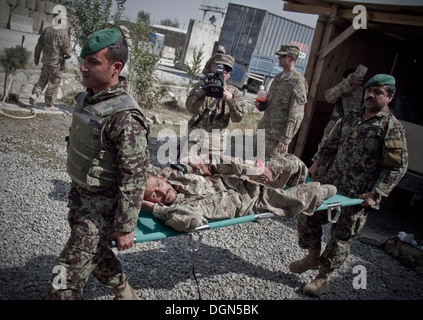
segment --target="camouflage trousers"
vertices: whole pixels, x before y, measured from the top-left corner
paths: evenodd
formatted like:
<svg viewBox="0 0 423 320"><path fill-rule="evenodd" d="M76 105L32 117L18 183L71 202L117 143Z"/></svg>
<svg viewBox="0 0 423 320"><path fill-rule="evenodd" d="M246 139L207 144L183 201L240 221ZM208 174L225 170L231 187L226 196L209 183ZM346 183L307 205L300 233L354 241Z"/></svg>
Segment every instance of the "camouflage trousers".
<svg viewBox="0 0 423 320"><path fill-rule="evenodd" d="M103 215L96 213L82 213L76 209L70 209L68 219L71 229L70 236L57 262L61 276L64 276L61 281L54 281L59 275L54 278L44 299L63 300L72 300L81 298L84 285L86 281L91 274L107 287L111 289L123 283L124 276L122 272L121 264L109 246L108 241L113 231L113 217Z"/></svg>
<svg viewBox="0 0 423 320"><path fill-rule="evenodd" d="M365 223L369 209L356 206L351 206L342 208L342 212L337 222L331 225L331 236L322 254L321 254L319 264L329 270L339 268L346 259L350 251L351 241L361 230ZM327 211L316 211L314 215L310 216L301 214L298 219L298 237L299 246L304 249L321 249L322 225L328 223Z"/></svg>
<svg viewBox="0 0 423 320"><path fill-rule="evenodd" d="M53 106L57 95L60 83L62 76L62 71L60 70L60 66L54 67L43 65L40 77L38 81L35 85L33 89L32 93L37 95L38 98L47 85L45 96L45 106Z"/></svg>

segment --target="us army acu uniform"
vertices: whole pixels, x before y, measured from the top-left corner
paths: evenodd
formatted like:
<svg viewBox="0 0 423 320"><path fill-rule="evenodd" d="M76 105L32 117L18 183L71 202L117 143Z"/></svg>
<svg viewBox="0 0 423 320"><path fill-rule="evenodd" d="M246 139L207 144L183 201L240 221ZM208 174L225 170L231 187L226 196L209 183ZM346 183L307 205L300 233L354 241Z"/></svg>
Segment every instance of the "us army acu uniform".
<svg viewBox="0 0 423 320"><path fill-rule="evenodd" d="M71 56L71 48L67 30L65 29L50 26L45 28L39 38L34 51L34 60L35 64L38 64L42 52L42 69L40 77L33 89L30 99L31 104L35 105L36 100L41 94L45 87L47 86L45 97L45 108L47 109L52 108L55 101L62 76L61 62L60 59L69 59Z"/></svg>
<svg viewBox="0 0 423 320"><path fill-rule="evenodd" d="M331 134L319 151L315 159L320 164L330 163L333 158L333 162L320 182L336 185L339 193L348 197L357 198L364 193L374 191L378 195L377 204L373 209L378 209L381 197L386 197L400 180L407 170L408 158L406 143L406 133L401 123L387 110L381 111L371 118L364 120L363 116L365 109L361 108L347 114L337 122ZM331 237L319 259L320 266L329 273L336 268L339 268L349 254L351 240L362 228L370 209L359 206L344 207L338 222L332 225ZM313 249L320 253L322 229L321 225L327 222L320 216L305 216L301 215L298 220L299 246L305 249ZM392 76L380 77L375 76L367 82L365 88L373 86L388 84L395 84L395 80Z"/></svg>
<svg viewBox="0 0 423 320"><path fill-rule="evenodd" d="M269 165L274 182L270 184L251 179L248 175L250 166L233 162L229 164L216 164L212 169L213 174L208 176L202 176L195 174L183 174L179 171L162 170L160 174L178 191L177 199L169 206L158 203L154 205L153 212L154 216L161 220L167 225L179 231L191 231L211 219L225 219L266 212L272 212L279 216L292 218L301 213L308 215L312 215L317 207L321 204L323 200L335 194L337 189L332 186L321 186L319 182L304 183L307 172L306 166L291 154L286 157L272 160ZM284 185L293 186L283 190Z"/></svg>
<svg viewBox="0 0 423 320"><path fill-rule="evenodd" d="M239 91L236 87L229 85L225 82L224 86L233 96L232 100L225 101L206 96L206 90L203 81L196 84L189 94L186 100L186 107L189 112L193 114L192 118L188 121L189 137L189 151L194 147L197 149L203 148L208 151L224 152L226 148L226 140L228 132L228 126L230 121L237 123L241 121L246 113L244 103ZM232 69L233 68L234 58L228 55L218 54L215 58L214 63L222 64ZM214 129L216 128L215 135L212 135ZM211 106L211 111L206 109Z"/></svg>
<svg viewBox="0 0 423 320"><path fill-rule="evenodd" d="M77 105L74 111L70 131L68 147L67 169L72 181L68 200L70 235L65 247L58 259L57 265L65 269L66 283L52 286L46 296L47 299L80 299L83 287L90 274L97 278L102 284L113 290L127 282L119 262L109 245L112 233L116 230L123 232L131 232L135 229L144 194L146 182L146 169L150 163L147 147L149 128L139 106L127 92L126 80L121 76L119 83L94 95L91 89L76 96ZM84 57L115 42L121 36L120 32L109 32L109 28L93 34L87 41L80 55Z"/></svg>
<svg viewBox="0 0 423 320"><path fill-rule="evenodd" d="M266 158L271 158L275 149L279 142L289 144L300 128L304 115L304 106L307 102L308 86L304 77L295 69L288 73L282 72L276 75L269 89L267 99L267 105L262 118L257 125L257 129L265 129L265 154ZM282 45L280 50L275 54L282 55L290 54L299 56L299 47L292 45Z"/></svg>

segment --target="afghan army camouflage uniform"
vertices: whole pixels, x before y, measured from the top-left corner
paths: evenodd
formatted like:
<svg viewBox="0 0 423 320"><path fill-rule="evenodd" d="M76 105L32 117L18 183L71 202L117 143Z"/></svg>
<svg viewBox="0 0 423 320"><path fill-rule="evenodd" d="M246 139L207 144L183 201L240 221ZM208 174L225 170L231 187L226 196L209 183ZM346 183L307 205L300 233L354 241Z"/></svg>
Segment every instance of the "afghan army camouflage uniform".
<svg viewBox="0 0 423 320"><path fill-rule="evenodd" d="M67 29L54 28L52 25L44 29L35 47L34 54L34 62L38 64L42 51L42 69L40 77L37 83L34 87L32 93L39 97L47 84L47 89L45 95L45 103L47 107L53 106L58 90L62 76L63 70L62 72L60 59L69 59L71 56L71 49Z"/></svg>
<svg viewBox="0 0 423 320"><path fill-rule="evenodd" d="M132 232L136 227L146 184L146 169L149 163L147 144L149 129L141 110L132 97L126 94L126 81L121 77L119 83L94 95L88 89L88 94L82 93L76 97L77 106L74 112L70 133L68 149L68 172L72 179L68 202L69 210L68 220L71 231L67 244L58 259L58 264L66 269L66 287L55 288L52 286L46 296L47 299L77 299L81 297L83 287L89 275L93 274L102 284L111 289L121 284L124 278L120 263L109 246L110 237L114 231ZM86 164L83 160L89 157L93 157ZM86 127L80 119L86 119ZM101 150L97 153L98 144Z"/></svg>
<svg viewBox="0 0 423 320"><path fill-rule="evenodd" d="M265 129L265 153L266 159L274 156L274 150L280 141L288 145L300 128L304 115L304 106L307 102L308 86L306 80L298 71L294 69L285 76L283 72L279 73L275 78L269 89L268 96L267 105L262 118L258 124L257 129Z"/></svg>
<svg viewBox="0 0 423 320"><path fill-rule="evenodd" d="M337 122L329 137L320 149L315 160L320 164L330 163L333 158L333 163L328 169L324 177L320 179L321 183L328 183L336 186L340 194L353 198L358 198L361 194L373 191L378 195L377 204L373 209L378 209L382 195L386 198L407 170L408 154L406 143L406 135L402 125L388 110L381 111L374 116L367 120L363 120L364 107L347 114ZM363 227L370 209L359 206L343 207L338 223L332 225L331 238L320 258L320 265L329 270L337 268L344 262L349 253L351 240ZM305 249L320 249L322 230L321 225L328 222L322 220L320 216L308 216L300 215L298 220L299 246Z"/></svg>
<svg viewBox="0 0 423 320"><path fill-rule="evenodd" d="M162 170L160 174L178 191L177 199L169 206L156 203L153 209L153 214L167 225L179 231L191 231L211 219L225 219L266 212L272 212L277 215L291 218L301 213L308 215L312 215L316 209L328 195L326 190L318 182L304 183L308 169L299 159L292 155L277 159L273 159L269 165L274 182L273 184L266 184L257 179L247 176L250 166L243 164L239 164L233 161L229 164L222 163L217 165L211 170L214 174L207 176L203 176L196 174L183 174L179 171ZM298 185L285 189L282 189L285 185Z"/></svg>
<svg viewBox="0 0 423 320"><path fill-rule="evenodd" d="M208 151L225 152L228 127L230 121L237 123L241 121L246 113L245 108L244 101L238 89L233 86L225 84L225 88L233 95L233 99L227 101L219 100L211 112L206 114L202 120L194 127L192 127L196 121L211 104L216 98L206 97L206 91L203 87L204 83L199 81L190 92L186 101L186 107L189 112L193 114L192 118L188 121L188 127L190 131L189 136L189 152L192 147L203 148ZM212 129L216 129L218 134L212 135ZM205 139L204 133L208 135L208 139Z"/></svg>

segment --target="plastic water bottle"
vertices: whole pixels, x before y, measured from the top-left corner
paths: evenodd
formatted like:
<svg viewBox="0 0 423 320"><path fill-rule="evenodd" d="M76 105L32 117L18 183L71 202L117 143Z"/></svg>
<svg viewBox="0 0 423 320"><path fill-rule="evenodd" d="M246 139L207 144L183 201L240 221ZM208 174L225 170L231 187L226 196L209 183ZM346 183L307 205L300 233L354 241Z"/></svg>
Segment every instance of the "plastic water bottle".
<svg viewBox="0 0 423 320"><path fill-rule="evenodd" d="M264 111L267 105L267 95L265 89L263 85L261 85L259 90L257 94L257 101L259 102L258 109L260 111Z"/></svg>

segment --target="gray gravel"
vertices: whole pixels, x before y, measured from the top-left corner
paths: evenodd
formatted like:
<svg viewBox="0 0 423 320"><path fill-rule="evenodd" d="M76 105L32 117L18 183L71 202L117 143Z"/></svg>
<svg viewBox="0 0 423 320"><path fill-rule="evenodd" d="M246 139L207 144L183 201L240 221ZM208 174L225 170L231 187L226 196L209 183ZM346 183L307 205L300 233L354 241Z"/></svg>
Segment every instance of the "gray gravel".
<svg viewBox="0 0 423 320"><path fill-rule="evenodd" d="M205 232L195 263L202 298L206 300L254 299L261 300L298 300L319 299L324 300L353 299L423 299L422 277L380 249L354 240L351 253L346 262L333 276L330 293L316 299L302 295L302 287L313 279L317 271L308 271L301 275L289 273L288 264L304 255L297 243L296 219L273 218L257 222L248 223ZM25 300L40 299L44 293L51 277L56 258L64 246L68 236L66 197L69 189L69 180L65 168L66 151L63 139L70 121L70 116L58 113L51 115L39 115L31 120L16 120L0 117L0 180L0 299ZM116 252L133 287L143 299L160 300L199 299L197 287L191 272L192 257L185 244L185 236L138 244L132 249L122 252ZM421 238L421 219L410 213L386 212L371 215L365 229L384 235L395 235L400 231L413 232ZM114 297L96 279L90 278L85 287L83 299L109 300ZM367 289L354 289L354 275L353 268L358 265L363 266L367 273ZM152 163L158 145L153 139L151 146ZM330 228L325 226L323 240L327 241Z"/></svg>

